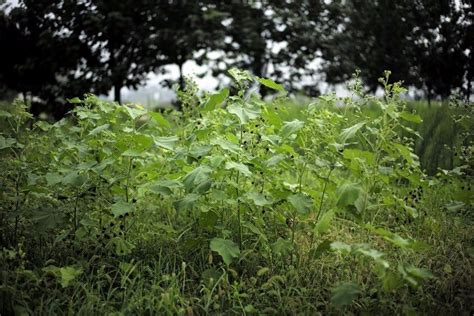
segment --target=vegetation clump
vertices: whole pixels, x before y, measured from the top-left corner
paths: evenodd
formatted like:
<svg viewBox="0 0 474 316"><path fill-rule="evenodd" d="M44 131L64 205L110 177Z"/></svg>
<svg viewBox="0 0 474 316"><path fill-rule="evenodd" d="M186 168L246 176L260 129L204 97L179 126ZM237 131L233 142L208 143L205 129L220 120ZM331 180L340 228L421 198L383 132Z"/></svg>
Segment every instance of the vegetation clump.
<svg viewBox="0 0 474 316"><path fill-rule="evenodd" d="M230 70L237 91L234 95L226 88L215 94L200 95L193 87L179 93L183 105L182 112L150 112L137 105L120 105L103 101L92 95L70 101L78 106L65 118L53 124L34 120L20 101L0 112L0 201L1 259L0 313L5 314L177 314L253 314L428 313L472 313L473 274L472 161L468 159L472 149L471 118L469 111L455 118L465 138L454 141L454 148L463 148L463 159L456 160L459 166L427 177L413 148L418 134L411 126L422 123L422 119L398 96L406 90L397 83L389 83L389 73L381 81L386 90L383 99L364 94L355 83L351 99L324 95L302 109L297 119L288 107L285 88L269 79L257 78L242 70ZM278 95L269 103L246 91L255 80ZM366 112L368 106L378 111Z"/></svg>

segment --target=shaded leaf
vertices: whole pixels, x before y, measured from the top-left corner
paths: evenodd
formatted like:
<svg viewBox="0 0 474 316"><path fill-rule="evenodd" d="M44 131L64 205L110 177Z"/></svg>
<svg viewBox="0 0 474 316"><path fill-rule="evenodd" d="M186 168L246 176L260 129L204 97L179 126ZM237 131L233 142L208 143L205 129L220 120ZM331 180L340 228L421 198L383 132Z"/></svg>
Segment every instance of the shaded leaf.
<svg viewBox="0 0 474 316"><path fill-rule="evenodd" d="M333 211L328 211L323 215L317 223L315 227L315 232L320 235L325 233L329 230L331 223L332 220L335 214Z"/></svg>
<svg viewBox="0 0 474 316"><path fill-rule="evenodd" d="M171 126L169 122L159 113L157 112L149 112L148 114L150 115L153 120L157 122L160 126L167 128L171 128Z"/></svg>
<svg viewBox="0 0 474 316"><path fill-rule="evenodd" d="M210 249L213 251L217 252L223 259L226 265L230 265L234 259L239 257L240 253L239 247L231 240L224 239L220 238L213 238L210 243Z"/></svg>
<svg viewBox="0 0 474 316"><path fill-rule="evenodd" d="M192 208L196 201L199 199L200 195L193 193L186 195L185 197L174 202L173 205L177 211L183 211L181 210Z"/></svg>
<svg viewBox="0 0 474 316"><path fill-rule="evenodd" d="M111 206L112 215L113 214L115 218L120 217L118 216L123 215L126 213L133 213L134 209L134 205L125 201L119 201L115 203Z"/></svg>
<svg viewBox="0 0 474 316"><path fill-rule="evenodd" d="M228 170L233 169L238 171L246 176L251 176L252 174L246 165L244 164L232 161L227 161L225 165L225 169Z"/></svg>
<svg viewBox="0 0 474 316"><path fill-rule="evenodd" d="M358 130L360 130L365 124L365 122L360 122L348 128L342 130L342 131L339 136L339 139L341 143L345 143L346 141L347 140L353 137L354 137Z"/></svg>
<svg viewBox="0 0 474 316"><path fill-rule="evenodd" d="M287 137L288 137L292 134L296 133L299 130L304 127L304 122L296 119L295 120L287 122L284 122L281 132L282 137L286 138Z"/></svg>
<svg viewBox="0 0 474 316"><path fill-rule="evenodd" d="M360 292L360 286L352 282L344 282L346 283L341 283L335 287L331 289L331 302L334 306L339 307L343 307L352 303L352 301L356 299Z"/></svg>
<svg viewBox="0 0 474 316"><path fill-rule="evenodd" d="M287 197L287 201L296 209L298 213L303 214L307 214L312 207L313 203L312 199L308 196L302 193L297 193L291 195Z"/></svg>
<svg viewBox="0 0 474 316"><path fill-rule="evenodd" d="M351 184L344 184L337 189L336 192L337 197L338 195L337 206L342 207L344 207L350 205L354 205L361 193L361 188L359 184L353 183L349 183Z"/></svg>

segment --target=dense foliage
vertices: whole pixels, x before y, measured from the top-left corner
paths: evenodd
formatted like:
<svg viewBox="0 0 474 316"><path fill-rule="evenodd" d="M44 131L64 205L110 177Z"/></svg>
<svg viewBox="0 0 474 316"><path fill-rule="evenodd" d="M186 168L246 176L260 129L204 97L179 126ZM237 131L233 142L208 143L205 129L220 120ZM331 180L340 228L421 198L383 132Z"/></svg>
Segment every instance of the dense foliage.
<svg viewBox="0 0 474 316"><path fill-rule="evenodd" d="M71 313L88 314L274 314L363 312L396 314L435 311L468 314L472 311L473 276L472 217L472 123L469 111L455 117L462 139L455 140L454 148L464 148L456 157L456 168L428 177L423 173L413 147L417 133L408 125L422 123L419 115L408 110L399 94L405 91L398 83L390 84L388 74L380 80L386 90L383 99L363 94L359 80L355 81L352 98L321 97L302 109L300 120L291 116L283 87L270 80L251 76L248 72L232 69L230 73L239 89L232 95L227 88L217 93L201 95L190 82L180 94L183 112L154 113L134 104L122 106L90 96L70 100L78 106L65 118L53 124L34 120L20 101L1 110L0 159L0 202L1 262L0 313L29 314ZM246 90L255 81L280 95L268 104ZM363 110L368 107L378 108L374 113Z"/></svg>
<svg viewBox="0 0 474 316"><path fill-rule="evenodd" d="M395 80L405 80L405 85L423 92L429 100L438 97L446 99L455 91L467 98L471 97L474 68L472 54L473 14L472 1L463 0L375 1L346 0L328 1L319 0L235 1L182 1L124 0L119 2L108 0L58 0L52 1L20 0L19 5L8 10L0 10L0 45L6 48L0 61L0 89L5 88L43 102L35 113L54 112L57 118L65 114L66 99L89 92L104 94L113 89L115 102L121 102L120 90L124 87L134 89L145 82L149 72L166 72L173 65L179 69L179 85L184 88L183 65L188 61L194 61L216 76L225 75L231 66L246 69L259 76L269 77L284 83L289 91L304 90L306 94L319 95L320 81L335 84L347 81L356 69L361 69L363 82L372 92L381 87L377 78L386 69L392 70ZM163 79L162 84L174 83Z"/></svg>

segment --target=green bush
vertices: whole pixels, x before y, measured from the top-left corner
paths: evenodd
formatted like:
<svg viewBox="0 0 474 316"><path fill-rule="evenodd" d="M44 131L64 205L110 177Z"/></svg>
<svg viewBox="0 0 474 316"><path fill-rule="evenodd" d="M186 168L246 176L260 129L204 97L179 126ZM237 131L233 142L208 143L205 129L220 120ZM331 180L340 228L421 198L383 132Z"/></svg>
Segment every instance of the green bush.
<svg viewBox="0 0 474 316"><path fill-rule="evenodd" d="M0 203L2 254L1 312L23 314L109 314L261 314L368 312L406 313L412 311L430 312L434 306L447 311L467 311L472 282L472 250L462 245L472 236L472 225L455 219L472 209L472 198L468 191L465 169L457 169L430 179L422 171L414 147L415 132L406 125L422 122L420 116L409 111L399 96L405 90L398 84L388 84L388 75L383 79L386 95L380 99L354 91L360 98L343 100L346 106L340 111L331 110L341 100L329 95L303 108L301 119L288 120L286 91L276 83L235 69L230 72L239 91L233 96L227 89L201 97L193 86L181 93L183 112L152 113L137 105L120 106L91 96L70 100L78 105L67 118L53 124L42 121L34 122L21 103L0 112L3 129L0 137L1 195ZM270 104L253 95L247 96L246 90L254 79L279 94ZM377 113L363 110L368 103L380 109Z"/></svg>

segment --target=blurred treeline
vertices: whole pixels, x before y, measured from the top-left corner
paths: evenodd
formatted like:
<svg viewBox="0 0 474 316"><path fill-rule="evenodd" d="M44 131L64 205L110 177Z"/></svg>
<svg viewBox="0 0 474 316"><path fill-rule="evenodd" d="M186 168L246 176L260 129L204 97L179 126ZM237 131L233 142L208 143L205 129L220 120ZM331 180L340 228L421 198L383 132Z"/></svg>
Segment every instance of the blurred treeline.
<svg viewBox="0 0 474 316"><path fill-rule="evenodd" d="M214 1L154 0L21 0L18 6L7 8L5 3L0 14L0 91L22 94L25 98L39 102L41 111L51 111L59 118L67 108L67 99L89 92L103 94L113 89L116 102L121 102L120 90L124 87L135 88L144 83L149 72L165 72L164 65L174 65L181 71L177 82L182 88L185 83L182 73L183 63L193 59L198 65L205 65L213 75L225 74L228 69L233 66L249 70L256 75L280 81L291 91L301 91L310 96L318 95L318 81L336 84L349 80L356 69L360 69L362 78L368 90L375 91L379 85L378 80L384 70L392 70L392 80L403 80L406 85L428 100L445 99L455 92L467 98L471 95L474 62L471 56L474 40L472 0L331 0ZM162 84L174 84L167 81Z"/></svg>

